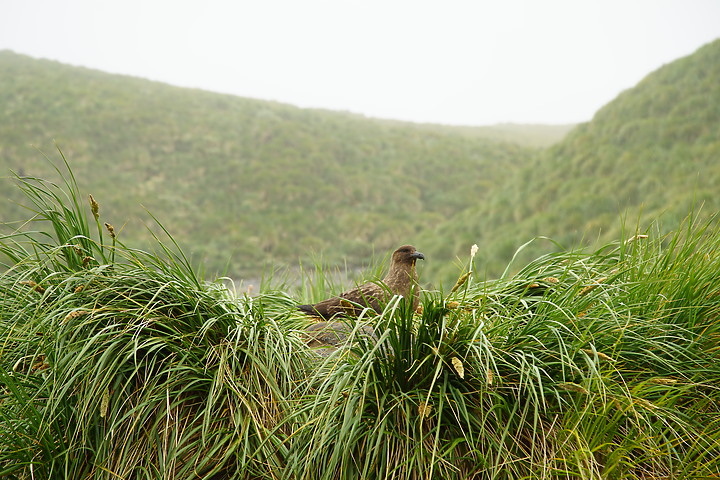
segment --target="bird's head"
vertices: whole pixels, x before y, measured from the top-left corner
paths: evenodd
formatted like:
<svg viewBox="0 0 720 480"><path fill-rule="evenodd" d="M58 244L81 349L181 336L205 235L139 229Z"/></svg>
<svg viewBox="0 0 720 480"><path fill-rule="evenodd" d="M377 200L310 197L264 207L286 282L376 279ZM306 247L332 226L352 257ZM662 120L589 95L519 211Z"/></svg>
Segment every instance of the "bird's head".
<svg viewBox="0 0 720 480"><path fill-rule="evenodd" d="M416 260L425 258L426 257L413 246L409 245L404 245L395 250L392 256L392 264L404 264L415 265Z"/></svg>

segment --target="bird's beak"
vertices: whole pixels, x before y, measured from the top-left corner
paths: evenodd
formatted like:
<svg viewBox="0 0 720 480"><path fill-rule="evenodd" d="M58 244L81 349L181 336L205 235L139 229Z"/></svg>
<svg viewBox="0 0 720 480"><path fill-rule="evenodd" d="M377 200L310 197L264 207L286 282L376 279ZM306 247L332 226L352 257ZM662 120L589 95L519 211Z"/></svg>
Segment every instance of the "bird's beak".
<svg viewBox="0 0 720 480"><path fill-rule="evenodd" d="M417 259L419 259L424 260L425 258L424 254L416 251L416 252L412 254L412 258Z"/></svg>

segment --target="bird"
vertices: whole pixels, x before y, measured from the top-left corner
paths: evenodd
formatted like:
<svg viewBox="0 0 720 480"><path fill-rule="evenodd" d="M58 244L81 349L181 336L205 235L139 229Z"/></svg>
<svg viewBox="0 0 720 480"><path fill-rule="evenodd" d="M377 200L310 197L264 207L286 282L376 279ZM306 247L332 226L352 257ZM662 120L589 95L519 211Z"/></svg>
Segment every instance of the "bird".
<svg viewBox="0 0 720 480"><path fill-rule="evenodd" d="M358 317L367 307L379 313L387 302L396 295L406 298L413 294L413 311L417 308L419 301L418 277L415 266L417 260L424 260L425 256L412 245L403 245L395 250L392 254L390 268L383 280L369 282L335 296L314 304L299 305L298 309L307 315L319 317L325 320L330 320L339 316Z"/></svg>
<svg viewBox="0 0 720 480"><path fill-rule="evenodd" d="M299 311L322 320L306 327L307 345L321 357L327 357L343 345L354 335L373 342L377 341L377 336L371 325L354 326L346 321L337 321L337 317L356 318L367 308L379 313L387 302L396 294L406 298L413 296L413 311L417 309L419 302L418 277L415 266L417 260L426 258L413 245L404 245L393 251L389 271L382 281L369 282L318 303L298 306Z"/></svg>

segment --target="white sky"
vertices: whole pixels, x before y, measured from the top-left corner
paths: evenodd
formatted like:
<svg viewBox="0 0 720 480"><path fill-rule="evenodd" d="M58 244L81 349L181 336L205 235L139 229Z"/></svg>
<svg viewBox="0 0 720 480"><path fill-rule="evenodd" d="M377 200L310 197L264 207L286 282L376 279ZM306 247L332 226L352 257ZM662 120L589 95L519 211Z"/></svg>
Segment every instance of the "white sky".
<svg viewBox="0 0 720 480"><path fill-rule="evenodd" d="M589 120L600 107L662 65L690 53L720 36L720 0L434 0L113 0L0 0L0 49L185 86L312 107L351 111L369 116L424 122L480 125L504 122L527 123L567 123Z"/></svg>

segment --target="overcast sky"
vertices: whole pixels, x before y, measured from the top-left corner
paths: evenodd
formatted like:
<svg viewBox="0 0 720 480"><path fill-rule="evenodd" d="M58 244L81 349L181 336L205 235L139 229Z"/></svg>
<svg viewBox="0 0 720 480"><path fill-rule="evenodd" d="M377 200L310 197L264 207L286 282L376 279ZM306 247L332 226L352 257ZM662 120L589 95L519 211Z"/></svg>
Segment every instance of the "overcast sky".
<svg viewBox="0 0 720 480"><path fill-rule="evenodd" d="M185 86L312 107L351 111L369 116L422 122L481 125L503 122L528 123L568 123L589 120L600 107L662 65L688 54L720 36L720 0L524 0L359 0L202 0L0 0L0 48L33 56Z"/></svg>

